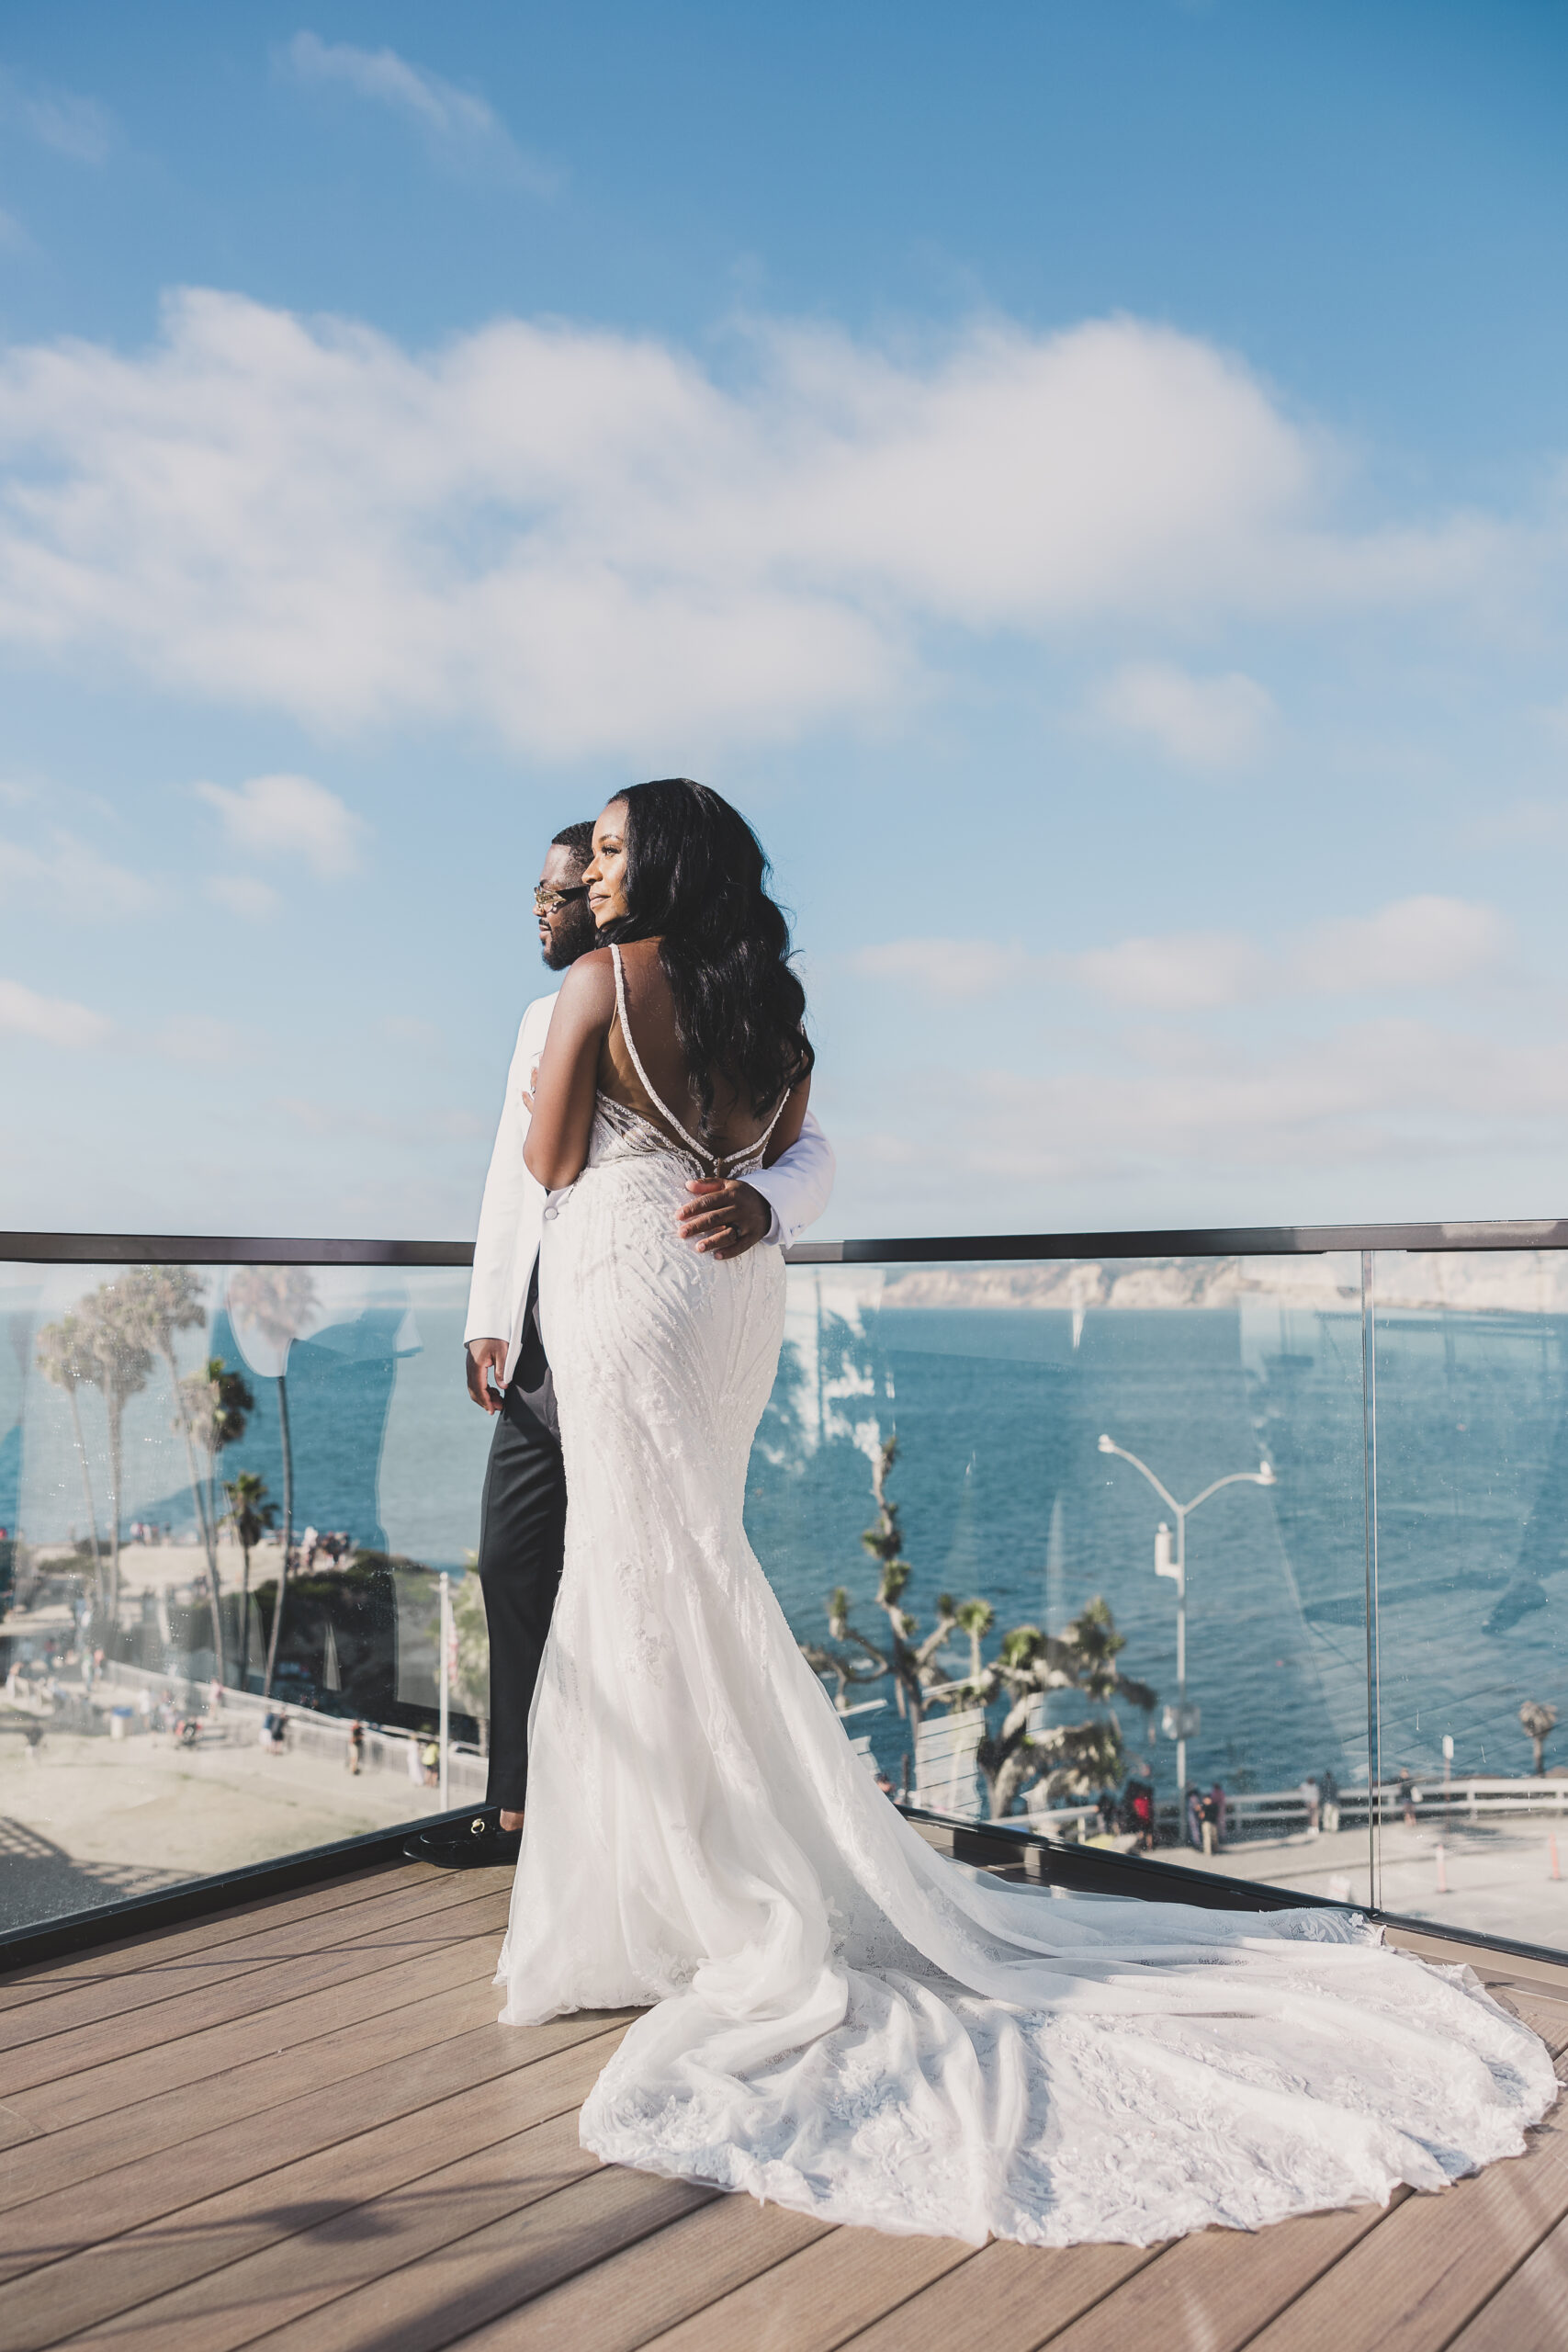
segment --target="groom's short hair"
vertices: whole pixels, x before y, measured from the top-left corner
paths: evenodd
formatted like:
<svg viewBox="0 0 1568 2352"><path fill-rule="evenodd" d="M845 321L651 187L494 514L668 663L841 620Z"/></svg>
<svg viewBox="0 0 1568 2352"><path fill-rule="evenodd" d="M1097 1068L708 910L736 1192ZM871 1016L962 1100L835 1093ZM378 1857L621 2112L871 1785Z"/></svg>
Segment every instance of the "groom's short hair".
<svg viewBox="0 0 1568 2352"><path fill-rule="evenodd" d="M580 868L586 865L592 854L593 826L591 820L567 825L552 837L552 846L559 846L567 850Z"/></svg>

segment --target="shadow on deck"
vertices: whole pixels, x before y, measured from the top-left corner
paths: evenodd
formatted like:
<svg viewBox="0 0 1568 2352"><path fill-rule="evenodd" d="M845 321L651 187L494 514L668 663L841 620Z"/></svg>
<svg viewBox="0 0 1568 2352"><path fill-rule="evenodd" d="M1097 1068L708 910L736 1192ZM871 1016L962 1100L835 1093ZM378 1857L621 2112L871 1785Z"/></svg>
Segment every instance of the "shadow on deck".
<svg viewBox="0 0 1568 2352"><path fill-rule="evenodd" d="M1334 2352L1530 2352L1568 2342L1568 2120L1550 2118L1525 2155L1443 2193L1287 2222L1255 2235L1213 2231L1149 2251L1105 2245L1055 2252L910 2239L825 2226L752 2200L600 2165L578 2147L577 2109L628 2020L581 2015L535 2030L498 2030L492 1973L510 1888L507 1872L449 1875L398 1863L13 1973L0 1981L0 2307L7 2352L87 2341L130 2352L213 2352L258 2344L319 2352L434 2352L440 2346L730 2352L947 2352L959 2340L992 2352L1227 2351L1246 2346ZM1467 1961L1562 2054L1568 2048L1568 1968L1400 1933L1424 1958Z"/></svg>

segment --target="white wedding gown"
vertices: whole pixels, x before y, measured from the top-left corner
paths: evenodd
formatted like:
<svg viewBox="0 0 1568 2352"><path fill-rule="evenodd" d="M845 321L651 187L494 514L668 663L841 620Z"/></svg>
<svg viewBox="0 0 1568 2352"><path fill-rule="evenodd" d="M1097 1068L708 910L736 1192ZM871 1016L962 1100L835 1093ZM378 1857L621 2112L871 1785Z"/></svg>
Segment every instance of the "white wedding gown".
<svg viewBox="0 0 1568 2352"><path fill-rule="evenodd" d="M679 1239L672 1223L689 1175L710 1171L636 1115L601 1097L587 1168L545 1226L539 1305L558 1402L570 1496L564 1576L532 1714L527 1817L501 1968L506 2023L533 2024L572 2009L644 2007L582 2109L581 2141L606 2160L734 2188L836 2222L979 2241L1153 2243L1215 2223L1242 2227L1445 2182L1522 2147L1558 2090L1545 2046L1461 1968L1433 1968L1386 1949L1354 1914L1310 1909L1258 1916L1017 1887L938 1858L873 1783L795 1639L742 1529L744 1476L781 1348L785 1270L775 1248L721 1263Z"/></svg>

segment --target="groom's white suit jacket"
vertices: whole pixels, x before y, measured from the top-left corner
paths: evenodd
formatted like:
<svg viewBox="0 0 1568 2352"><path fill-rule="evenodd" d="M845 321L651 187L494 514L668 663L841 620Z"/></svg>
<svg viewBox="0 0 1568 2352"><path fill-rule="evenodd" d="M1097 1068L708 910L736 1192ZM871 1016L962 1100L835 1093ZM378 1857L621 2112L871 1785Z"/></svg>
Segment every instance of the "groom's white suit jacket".
<svg viewBox="0 0 1568 2352"><path fill-rule="evenodd" d="M477 1235L465 1339L508 1338L503 1385L512 1379L520 1348L530 1279L537 1252L547 1194L525 1167L524 1153L530 1116L524 1100L543 1049L557 999L553 993L532 1001L524 1013L507 1080L505 1097L486 1182ZM745 1180L769 1202L773 1219L764 1245L787 1246L824 1212L836 1171L833 1152L813 1114L807 1111L800 1137L772 1167L751 1172Z"/></svg>

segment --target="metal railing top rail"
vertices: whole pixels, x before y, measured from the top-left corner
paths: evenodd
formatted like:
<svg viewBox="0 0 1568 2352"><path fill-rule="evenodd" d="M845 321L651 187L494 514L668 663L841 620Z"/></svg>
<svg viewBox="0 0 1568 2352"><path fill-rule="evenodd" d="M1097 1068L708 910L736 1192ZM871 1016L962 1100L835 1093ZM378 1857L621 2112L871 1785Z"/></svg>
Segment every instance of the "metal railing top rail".
<svg viewBox="0 0 1568 2352"><path fill-rule="evenodd" d="M1160 1229L1055 1234L917 1237L801 1242L784 1253L795 1265L1008 1261L1282 1256L1384 1250L1419 1252L1568 1250L1568 1218L1446 1223ZM466 1269L473 1261L472 1242L175 1235L0 1232L0 1262L365 1265Z"/></svg>
<svg viewBox="0 0 1568 2352"><path fill-rule="evenodd" d="M1282 1256L1385 1250L1419 1252L1568 1249L1568 1219L1526 1219L1483 1222L1165 1229L1054 1234L912 1238L797 1244L787 1255L793 1263L852 1263L1053 1260Z"/></svg>
<svg viewBox="0 0 1568 2352"><path fill-rule="evenodd" d="M0 1232L0 1261L105 1264L241 1264L366 1265L467 1268L473 1262L472 1242L173 1235Z"/></svg>

